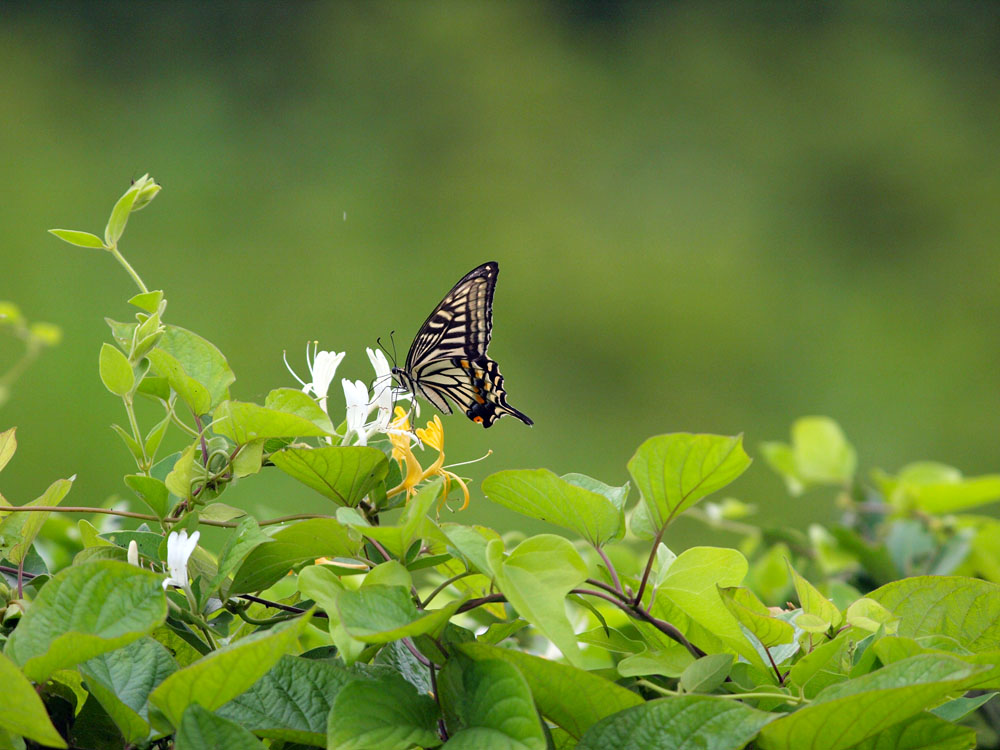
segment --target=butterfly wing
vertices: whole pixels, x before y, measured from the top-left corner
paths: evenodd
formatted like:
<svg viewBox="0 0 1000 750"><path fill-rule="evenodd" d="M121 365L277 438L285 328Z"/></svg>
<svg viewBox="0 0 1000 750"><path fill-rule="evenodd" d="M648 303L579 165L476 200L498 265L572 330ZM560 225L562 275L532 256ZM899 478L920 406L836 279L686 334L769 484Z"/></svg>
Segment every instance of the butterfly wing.
<svg viewBox="0 0 1000 750"><path fill-rule="evenodd" d="M405 368L396 370L405 386L413 393L418 393L446 415L452 412L449 399L462 409L470 419L489 427L501 416L509 414L530 425L532 421L524 414L507 403L501 375L497 363L486 355L492 332L492 302L499 266L494 262L487 262L461 278L429 316L418 332L407 356Z"/></svg>
<svg viewBox="0 0 1000 750"><path fill-rule="evenodd" d="M412 372L427 362L444 357L464 355L468 358L474 358L485 353L490 341L492 329L492 302L499 266L494 262L488 262L478 267L459 280L432 312L419 330L412 344L406 359L406 370Z"/></svg>

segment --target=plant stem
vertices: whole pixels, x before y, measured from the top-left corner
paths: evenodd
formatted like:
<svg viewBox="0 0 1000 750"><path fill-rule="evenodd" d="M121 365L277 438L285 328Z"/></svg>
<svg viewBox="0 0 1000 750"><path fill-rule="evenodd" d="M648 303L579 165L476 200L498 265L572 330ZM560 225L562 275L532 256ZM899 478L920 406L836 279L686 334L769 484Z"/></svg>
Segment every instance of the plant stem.
<svg viewBox="0 0 1000 750"><path fill-rule="evenodd" d="M425 609L432 599L453 583L460 579L475 574L469 570L449 578L443 582L430 593L419 607L421 609Z"/></svg>
<svg viewBox="0 0 1000 750"><path fill-rule="evenodd" d="M2 512L48 512L104 514L170 524L178 523L180 519L174 518L167 518L161 519L156 515L104 508L77 506L5 506ZM317 514L303 513L289 515L266 520L259 522L260 526L279 524L295 520L319 518L334 519L336 517L325 514ZM229 521L219 521L208 519L199 519L200 524L218 527L235 528L239 524Z"/></svg>
<svg viewBox="0 0 1000 750"><path fill-rule="evenodd" d="M594 547L602 559L611 578L616 591L620 593L624 593L621 586L616 570L602 547L595 544Z"/></svg>
<svg viewBox="0 0 1000 750"><path fill-rule="evenodd" d="M658 532L653 542L650 553L640 584L639 588L634 598L633 603L638 606L641 606L642 597L645 589L658 548L666 529L667 525L665 522Z"/></svg>
<svg viewBox="0 0 1000 750"><path fill-rule="evenodd" d="M124 268L129 274L138 286L143 294L149 291L137 273L120 252L117 246L117 242L108 249L108 250Z"/></svg>

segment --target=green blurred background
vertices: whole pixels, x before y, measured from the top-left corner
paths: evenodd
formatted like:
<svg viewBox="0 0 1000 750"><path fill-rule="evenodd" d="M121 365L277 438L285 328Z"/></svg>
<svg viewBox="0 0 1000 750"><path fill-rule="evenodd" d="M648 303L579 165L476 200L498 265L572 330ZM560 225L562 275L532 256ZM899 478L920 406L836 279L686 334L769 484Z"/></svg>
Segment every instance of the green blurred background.
<svg viewBox="0 0 1000 750"><path fill-rule="evenodd" d="M293 384L280 356L285 348L301 374L305 341L348 353L330 393L341 404L340 376L371 379L364 348L395 329L401 358L416 328L451 284L481 261L500 261L492 355L501 362L512 403L536 420L531 430L509 418L486 432L458 415L445 419L448 462L494 455L464 471L478 479L498 469L542 466L623 483L626 461L644 438L667 431L744 433L752 456L762 440L786 439L792 419L810 413L837 418L858 448L862 471L933 457L973 474L998 470L996 418L1000 400L998 205L1000 198L1000 6L993 4L789 4L607 3L5 3L0 12L0 223L3 233L0 298L16 301L28 317L62 325L66 337L17 383L0 423L18 426L19 453L3 474L0 489L16 505L34 498L55 477L79 474L66 505L100 504L120 493L130 459L108 426L125 415L97 377L98 348L109 336L102 317L126 318L135 287L109 256L64 245L44 231L53 226L101 232L112 204L134 178L149 171L165 188L152 206L130 220L122 249L150 286L167 291L168 321L194 330L221 347L237 375L233 397L258 401L273 387ZM794 502L760 459L731 492L760 506L762 519L796 525L835 517L827 495ZM273 472L230 489L221 500L277 515L327 507L292 481ZM515 529L521 522L474 493L472 519ZM687 525L667 540L677 548L701 541L707 531ZM0 369L19 351L3 339Z"/></svg>

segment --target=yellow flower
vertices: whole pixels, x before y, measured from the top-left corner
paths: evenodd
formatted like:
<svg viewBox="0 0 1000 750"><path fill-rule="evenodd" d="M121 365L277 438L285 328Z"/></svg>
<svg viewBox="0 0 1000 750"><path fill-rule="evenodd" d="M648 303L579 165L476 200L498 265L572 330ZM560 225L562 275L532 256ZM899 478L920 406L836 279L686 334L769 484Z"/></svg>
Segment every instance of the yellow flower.
<svg viewBox="0 0 1000 750"><path fill-rule="evenodd" d="M443 498L447 498L451 481L457 482L461 488L464 498L464 502L460 509L464 510L468 506L470 499L468 488L460 477L444 468L443 435L443 425L436 414L425 428L417 428L415 432L419 440L437 451L439 455L431 465L424 470L412 451L408 434L410 429L407 412L397 405L395 413L397 417L390 426L389 436L392 446L392 456L405 470L403 481L396 487L388 491L388 498L405 491L408 499L416 492L416 486L425 480L438 475L443 478Z"/></svg>

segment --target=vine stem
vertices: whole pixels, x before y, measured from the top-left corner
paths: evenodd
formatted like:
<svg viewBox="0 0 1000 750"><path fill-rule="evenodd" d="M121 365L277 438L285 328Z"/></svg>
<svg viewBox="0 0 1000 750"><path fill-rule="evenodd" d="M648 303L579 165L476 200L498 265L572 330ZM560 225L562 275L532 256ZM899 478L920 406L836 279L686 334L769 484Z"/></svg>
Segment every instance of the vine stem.
<svg viewBox="0 0 1000 750"><path fill-rule="evenodd" d="M50 512L103 514L173 524L178 523L180 519L174 518L166 518L162 519L154 515L104 508L77 506L4 506L2 512ZM259 526L273 525L296 520L319 518L334 519L336 517L325 514L314 514L304 513L284 516L266 520L259 522ZM239 524L229 521L218 521L210 519L199 519L199 524L218 527L235 528Z"/></svg>
<svg viewBox="0 0 1000 750"><path fill-rule="evenodd" d="M601 546L594 544L595 549L602 559L611 578L615 589L618 593L624 593L621 586L620 581L615 568L611 562L603 548Z"/></svg>
<svg viewBox="0 0 1000 750"><path fill-rule="evenodd" d="M142 293L148 293L148 289L137 273L124 257L118 249L117 242L107 249L129 274L138 286Z"/></svg>
<svg viewBox="0 0 1000 750"><path fill-rule="evenodd" d="M642 597L644 592L659 545L666 530L667 524L663 523L653 542L649 557L647 561L639 587L633 601L636 606L641 606Z"/></svg>

